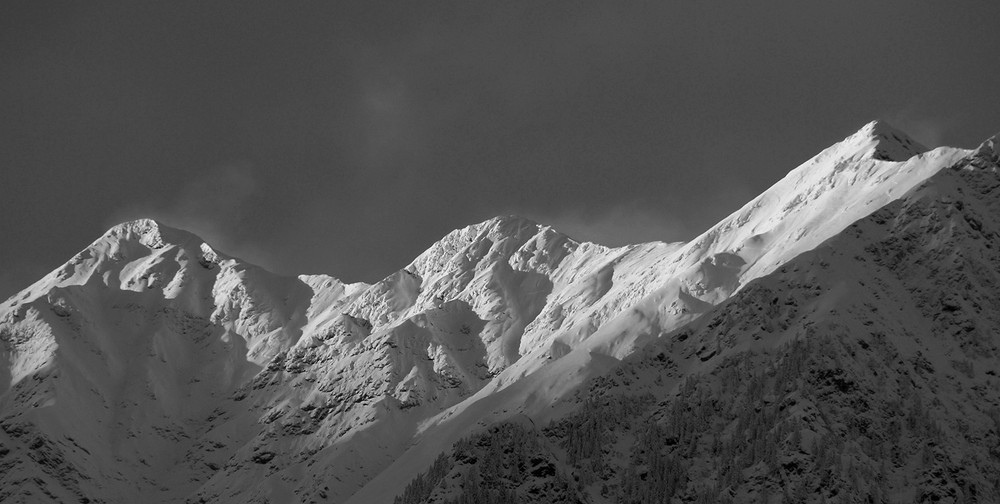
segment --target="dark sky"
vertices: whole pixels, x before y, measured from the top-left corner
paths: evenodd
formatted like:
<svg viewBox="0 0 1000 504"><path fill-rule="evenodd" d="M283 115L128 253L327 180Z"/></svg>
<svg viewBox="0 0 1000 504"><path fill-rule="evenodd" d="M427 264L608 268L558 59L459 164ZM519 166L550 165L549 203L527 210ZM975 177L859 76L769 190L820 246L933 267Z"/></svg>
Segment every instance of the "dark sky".
<svg viewBox="0 0 1000 504"><path fill-rule="evenodd" d="M223 250L282 273L325 272L350 281L374 281L399 268L448 231L503 213L526 215L575 236L607 244L691 238L773 183L791 168L875 118L882 118L927 144L972 147L1000 129L1000 1L587 2L204 2L98 2L14 0L0 6L0 293L3 298L58 266L116 222L147 215L195 232Z"/></svg>

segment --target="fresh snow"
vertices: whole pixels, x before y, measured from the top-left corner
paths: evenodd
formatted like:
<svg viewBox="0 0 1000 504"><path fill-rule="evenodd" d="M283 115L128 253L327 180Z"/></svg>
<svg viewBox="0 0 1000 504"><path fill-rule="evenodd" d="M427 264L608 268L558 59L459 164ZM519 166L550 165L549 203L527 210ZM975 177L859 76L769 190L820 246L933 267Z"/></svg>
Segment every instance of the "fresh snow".
<svg viewBox="0 0 1000 504"><path fill-rule="evenodd" d="M547 226L514 216L500 217L451 232L404 268L375 284L346 284L326 275L279 276L218 251L194 235L145 219L118 225L57 269L0 306L0 490L0 500L173 502L186 499L225 502L388 502L455 441L495 422L523 414L539 424L563 417L578 407L573 397L587 381L619 366L621 361L710 312L757 279L764 279L799 256L842 234L854 223L914 192L939 172L968 161L996 165L995 139L974 151L951 148L926 149L885 123L873 122L799 166L751 202L690 242L642 244L615 248L577 241Z"/></svg>

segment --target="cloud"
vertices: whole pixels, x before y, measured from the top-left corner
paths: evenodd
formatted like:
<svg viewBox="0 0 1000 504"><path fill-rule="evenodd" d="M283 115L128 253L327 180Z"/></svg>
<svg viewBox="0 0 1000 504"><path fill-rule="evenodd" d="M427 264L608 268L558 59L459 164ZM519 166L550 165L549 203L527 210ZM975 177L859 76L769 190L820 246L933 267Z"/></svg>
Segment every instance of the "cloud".
<svg viewBox="0 0 1000 504"><path fill-rule="evenodd" d="M272 270L280 265L280 261L258 243L250 219L257 199L263 197L259 180L250 165L234 163L219 166L205 171L181 186L176 195L125 207L114 212L113 222L107 223L109 227L120 222L143 217L153 218L167 225L192 232L213 246L223 251Z"/></svg>
<svg viewBox="0 0 1000 504"><path fill-rule="evenodd" d="M6 271L0 271L0 301L6 300L10 296L16 294L16 290L20 284L16 282L12 274Z"/></svg>
<svg viewBox="0 0 1000 504"><path fill-rule="evenodd" d="M921 114L916 108L911 106L885 115L885 121L907 134L920 143L929 148L934 148L944 145L945 136L954 128L956 122L939 118L931 118Z"/></svg>
<svg viewBox="0 0 1000 504"><path fill-rule="evenodd" d="M601 211L568 211L550 215L531 216L540 223L552 226L559 231L579 240L595 242L607 246L620 246L652 241L660 241L669 242L685 240L690 238L688 229L680 221L666 214L639 207L633 204L623 204Z"/></svg>
<svg viewBox="0 0 1000 504"><path fill-rule="evenodd" d="M370 165L378 166L392 159L401 152L412 146L414 133L410 125L407 106L407 95L403 82L387 82L379 85L373 83L365 86L362 99L364 122L367 143L365 151L367 155L366 161Z"/></svg>

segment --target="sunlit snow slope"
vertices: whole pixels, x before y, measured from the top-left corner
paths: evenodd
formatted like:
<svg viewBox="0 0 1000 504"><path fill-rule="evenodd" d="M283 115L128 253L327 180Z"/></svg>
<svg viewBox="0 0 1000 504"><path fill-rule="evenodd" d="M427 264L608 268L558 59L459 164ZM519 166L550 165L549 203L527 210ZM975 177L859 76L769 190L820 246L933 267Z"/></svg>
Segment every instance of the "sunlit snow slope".
<svg viewBox="0 0 1000 504"><path fill-rule="evenodd" d="M323 275L281 277L217 251L193 235L145 219L116 226L74 258L0 306L0 501L98 502L388 502L456 440L488 424L522 413L540 423L572 412L578 404L570 399L586 380L616 367L621 359L709 312L753 280L767 275L906 194L938 172L969 159L974 152L946 147L929 151L883 123L874 122L795 169L766 192L689 243L652 243L616 248L577 242L549 227L516 217L501 217L452 232L398 272L373 285L344 283Z"/></svg>
<svg viewBox="0 0 1000 504"><path fill-rule="evenodd" d="M426 467L441 450L469 432L516 413L523 413L544 422L577 407L560 401L587 379L606 372L637 348L700 317L746 284L844 230L847 226L897 198L932 175L970 155L971 151L952 148L924 149L897 130L881 122L873 122L799 166L758 197L689 243L660 248L640 257L626 252L625 257L636 257L636 261L609 278L611 287L599 298L582 306L575 306L570 316L562 317L563 303L575 301L552 296L533 326L529 326L522 340L535 345L524 348L524 356L471 398L422 423L418 442L350 501L358 503L386 498L402 491L402 484L414 476L414 468Z"/></svg>
<svg viewBox="0 0 1000 504"><path fill-rule="evenodd" d="M789 502L817 504L827 502L1000 502L1000 346L995 336L1000 330L1000 147L994 139L840 233L755 280L697 320L664 335L582 387L571 400L572 412L548 425L515 417L467 438L442 453L420 479L411 480L398 503L445 503L460 499L534 503Z"/></svg>

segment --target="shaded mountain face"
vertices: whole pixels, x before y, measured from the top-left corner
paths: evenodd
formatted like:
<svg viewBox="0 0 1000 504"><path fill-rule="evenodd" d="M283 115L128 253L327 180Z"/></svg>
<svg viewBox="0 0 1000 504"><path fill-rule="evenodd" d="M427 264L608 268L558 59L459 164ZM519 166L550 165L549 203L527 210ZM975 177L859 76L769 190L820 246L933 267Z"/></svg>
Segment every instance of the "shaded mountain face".
<svg viewBox="0 0 1000 504"><path fill-rule="evenodd" d="M283 277L225 255L193 235L145 219L118 225L58 269L0 306L0 500L70 502L389 502L399 494L445 503L467 490L530 502L659 502L664 497L745 500L787 492L835 496L878 491L895 499L978 496L979 502L996 501L997 461L994 452L1000 381L989 372L996 367L997 291L998 153L995 139L972 151L949 148L927 150L884 123L874 122L819 154L691 243L652 243L616 248L578 242L546 226L516 217L501 217L452 232L401 270L376 284L346 284L325 275ZM433 465L437 469L415 490L408 482ZM517 455L491 456L495 446L509 446ZM506 466L505 478L486 476Z"/></svg>

